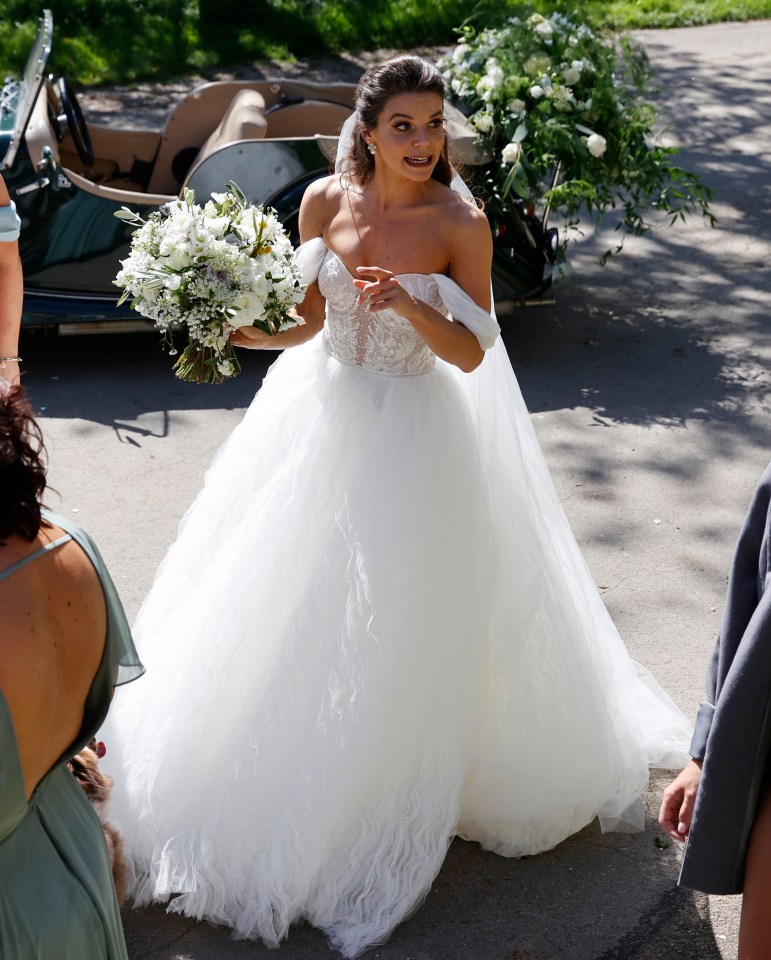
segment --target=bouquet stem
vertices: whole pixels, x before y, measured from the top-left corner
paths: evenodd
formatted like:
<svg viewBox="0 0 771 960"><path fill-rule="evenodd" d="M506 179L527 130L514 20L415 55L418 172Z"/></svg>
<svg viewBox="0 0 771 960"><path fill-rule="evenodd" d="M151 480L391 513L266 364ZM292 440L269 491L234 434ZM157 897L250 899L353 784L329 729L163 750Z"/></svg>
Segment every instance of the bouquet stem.
<svg viewBox="0 0 771 960"><path fill-rule="evenodd" d="M241 369L236 353L232 345L228 343L219 355L213 348L206 347L196 342L190 342L172 368L179 379L189 382L218 384L237 375Z"/></svg>

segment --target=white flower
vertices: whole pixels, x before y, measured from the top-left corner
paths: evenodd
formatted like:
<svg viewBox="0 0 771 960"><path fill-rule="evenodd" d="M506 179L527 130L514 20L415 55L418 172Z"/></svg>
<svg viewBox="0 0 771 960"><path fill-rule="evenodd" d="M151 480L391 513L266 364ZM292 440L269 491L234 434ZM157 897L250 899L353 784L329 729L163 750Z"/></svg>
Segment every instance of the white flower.
<svg viewBox="0 0 771 960"><path fill-rule="evenodd" d="M468 44L459 43L454 50L452 54L452 61L457 64L460 64L468 54L471 48Z"/></svg>
<svg viewBox="0 0 771 960"><path fill-rule="evenodd" d="M214 237L218 238L223 237L229 225L229 217L218 217L216 218L207 218L206 222L206 226L208 230Z"/></svg>
<svg viewBox="0 0 771 960"><path fill-rule="evenodd" d="M234 366L231 360L222 360L217 363L217 368L220 374L225 377L231 377L234 373Z"/></svg>
<svg viewBox="0 0 771 960"><path fill-rule="evenodd" d="M572 86L579 82L581 75L583 65L583 61L573 61L570 66L564 69L563 74L564 81L567 85Z"/></svg>
<svg viewBox="0 0 771 960"><path fill-rule="evenodd" d="M543 20L535 24L534 28L534 32L544 39L545 42L551 42L554 31L552 24L549 21Z"/></svg>
<svg viewBox="0 0 771 960"><path fill-rule="evenodd" d="M541 99L544 95L545 92L543 87L539 84L534 84L530 89L530 95L535 99Z"/></svg>
<svg viewBox="0 0 771 960"><path fill-rule="evenodd" d="M488 78L492 89L495 90L499 89L502 85L505 79L505 73L499 65L494 59L489 59L486 64L486 74Z"/></svg>
<svg viewBox="0 0 771 960"><path fill-rule="evenodd" d="M508 109L511 113L515 114L519 113L525 109L525 102L520 99L516 98L510 101L508 105Z"/></svg>
<svg viewBox="0 0 771 960"><path fill-rule="evenodd" d="M265 305L258 295L250 291L240 291L232 303L233 315L229 317L228 323L236 329L253 324L255 320L261 319L265 313Z"/></svg>
<svg viewBox="0 0 771 960"><path fill-rule="evenodd" d="M164 287L172 291L176 291L180 287L181 283L181 278L178 274L173 274L165 279L163 283Z"/></svg>
<svg viewBox="0 0 771 960"><path fill-rule="evenodd" d="M501 155L502 162L509 165L515 165L520 159L522 152L522 147L520 142L510 142L504 146Z"/></svg>
<svg viewBox="0 0 771 960"><path fill-rule="evenodd" d="M494 118L490 113L484 112L479 112L474 116L472 121L475 128L482 133L488 133L492 130L494 123Z"/></svg>
<svg viewBox="0 0 771 960"><path fill-rule="evenodd" d="M568 87L561 87L556 90L553 99L554 105L556 109L565 112L570 111L575 104L575 98L572 90Z"/></svg>
<svg viewBox="0 0 771 960"><path fill-rule="evenodd" d="M607 144L605 138L598 134L594 133L588 137L586 141L590 154L594 157L599 158L603 156L606 150Z"/></svg>

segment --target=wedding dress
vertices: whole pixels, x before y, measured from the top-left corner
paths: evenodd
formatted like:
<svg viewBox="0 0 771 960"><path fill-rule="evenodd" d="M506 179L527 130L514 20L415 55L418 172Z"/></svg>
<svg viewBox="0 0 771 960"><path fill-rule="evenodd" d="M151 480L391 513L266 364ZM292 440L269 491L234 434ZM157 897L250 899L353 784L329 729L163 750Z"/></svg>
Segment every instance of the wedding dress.
<svg viewBox="0 0 771 960"><path fill-rule="evenodd" d="M318 238L300 248L307 279L317 276L328 310L323 333L278 357L242 422L219 451L137 618L135 636L147 678L119 693L106 734L115 783L114 803L134 869L130 892L138 904L178 894L168 909L233 927L236 935L276 945L301 917L323 930L346 958L382 941L425 898L455 834L508 857L548 850L599 815L605 827L639 826L649 764L679 766L691 737L687 722L652 677L629 657L596 591L557 499L495 322L445 276L405 273L399 280L412 294L467 325L488 350L480 369L469 375L435 357L408 321L389 311L370 314L357 305L353 278L337 255Z"/></svg>

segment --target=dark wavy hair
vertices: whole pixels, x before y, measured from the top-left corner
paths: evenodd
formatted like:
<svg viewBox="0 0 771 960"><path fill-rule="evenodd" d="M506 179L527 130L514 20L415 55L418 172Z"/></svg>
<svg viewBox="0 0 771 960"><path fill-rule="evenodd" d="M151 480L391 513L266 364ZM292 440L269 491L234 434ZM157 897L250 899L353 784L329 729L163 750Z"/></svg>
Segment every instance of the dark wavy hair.
<svg viewBox="0 0 771 960"><path fill-rule="evenodd" d="M27 402L24 389L0 378L0 545L4 544L9 536L18 535L30 541L34 540L41 528L41 499L46 487L45 447L40 429Z"/></svg>
<svg viewBox="0 0 771 960"><path fill-rule="evenodd" d="M369 68L359 81L356 98L356 112L358 120L354 129L353 140L347 159L348 163L347 169L354 180L360 184L367 183L374 173L374 158L367 148L364 132L375 127L388 99L393 96L408 93L435 93L444 99L445 85L443 77L435 65L419 56L404 55L393 58ZM448 155L447 135L431 177L448 186L452 180L453 172Z"/></svg>

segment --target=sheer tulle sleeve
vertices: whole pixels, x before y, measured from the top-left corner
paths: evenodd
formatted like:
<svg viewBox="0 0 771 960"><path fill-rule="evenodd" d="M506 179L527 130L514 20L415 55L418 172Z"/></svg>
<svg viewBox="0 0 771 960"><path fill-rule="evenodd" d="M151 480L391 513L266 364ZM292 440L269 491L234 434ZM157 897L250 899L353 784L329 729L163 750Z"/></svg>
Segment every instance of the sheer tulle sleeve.
<svg viewBox="0 0 771 960"><path fill-rule="evenodd" d="M431 274L436 283L443 302L454 319L461 323L474 334L483 350L488 350L494 345L500 333L500 328L495 318L489 313L479 306L450 278L440 274Z"/></svg>
<svg viewBox="0 0 771 960"><path fill-rule="evenodd" d="M308 285L314 282L318 277L320 269L326 253L327 247L322 237L315 237L300 245L295 252L295 259L300 269L303 284Z"/></svg>

